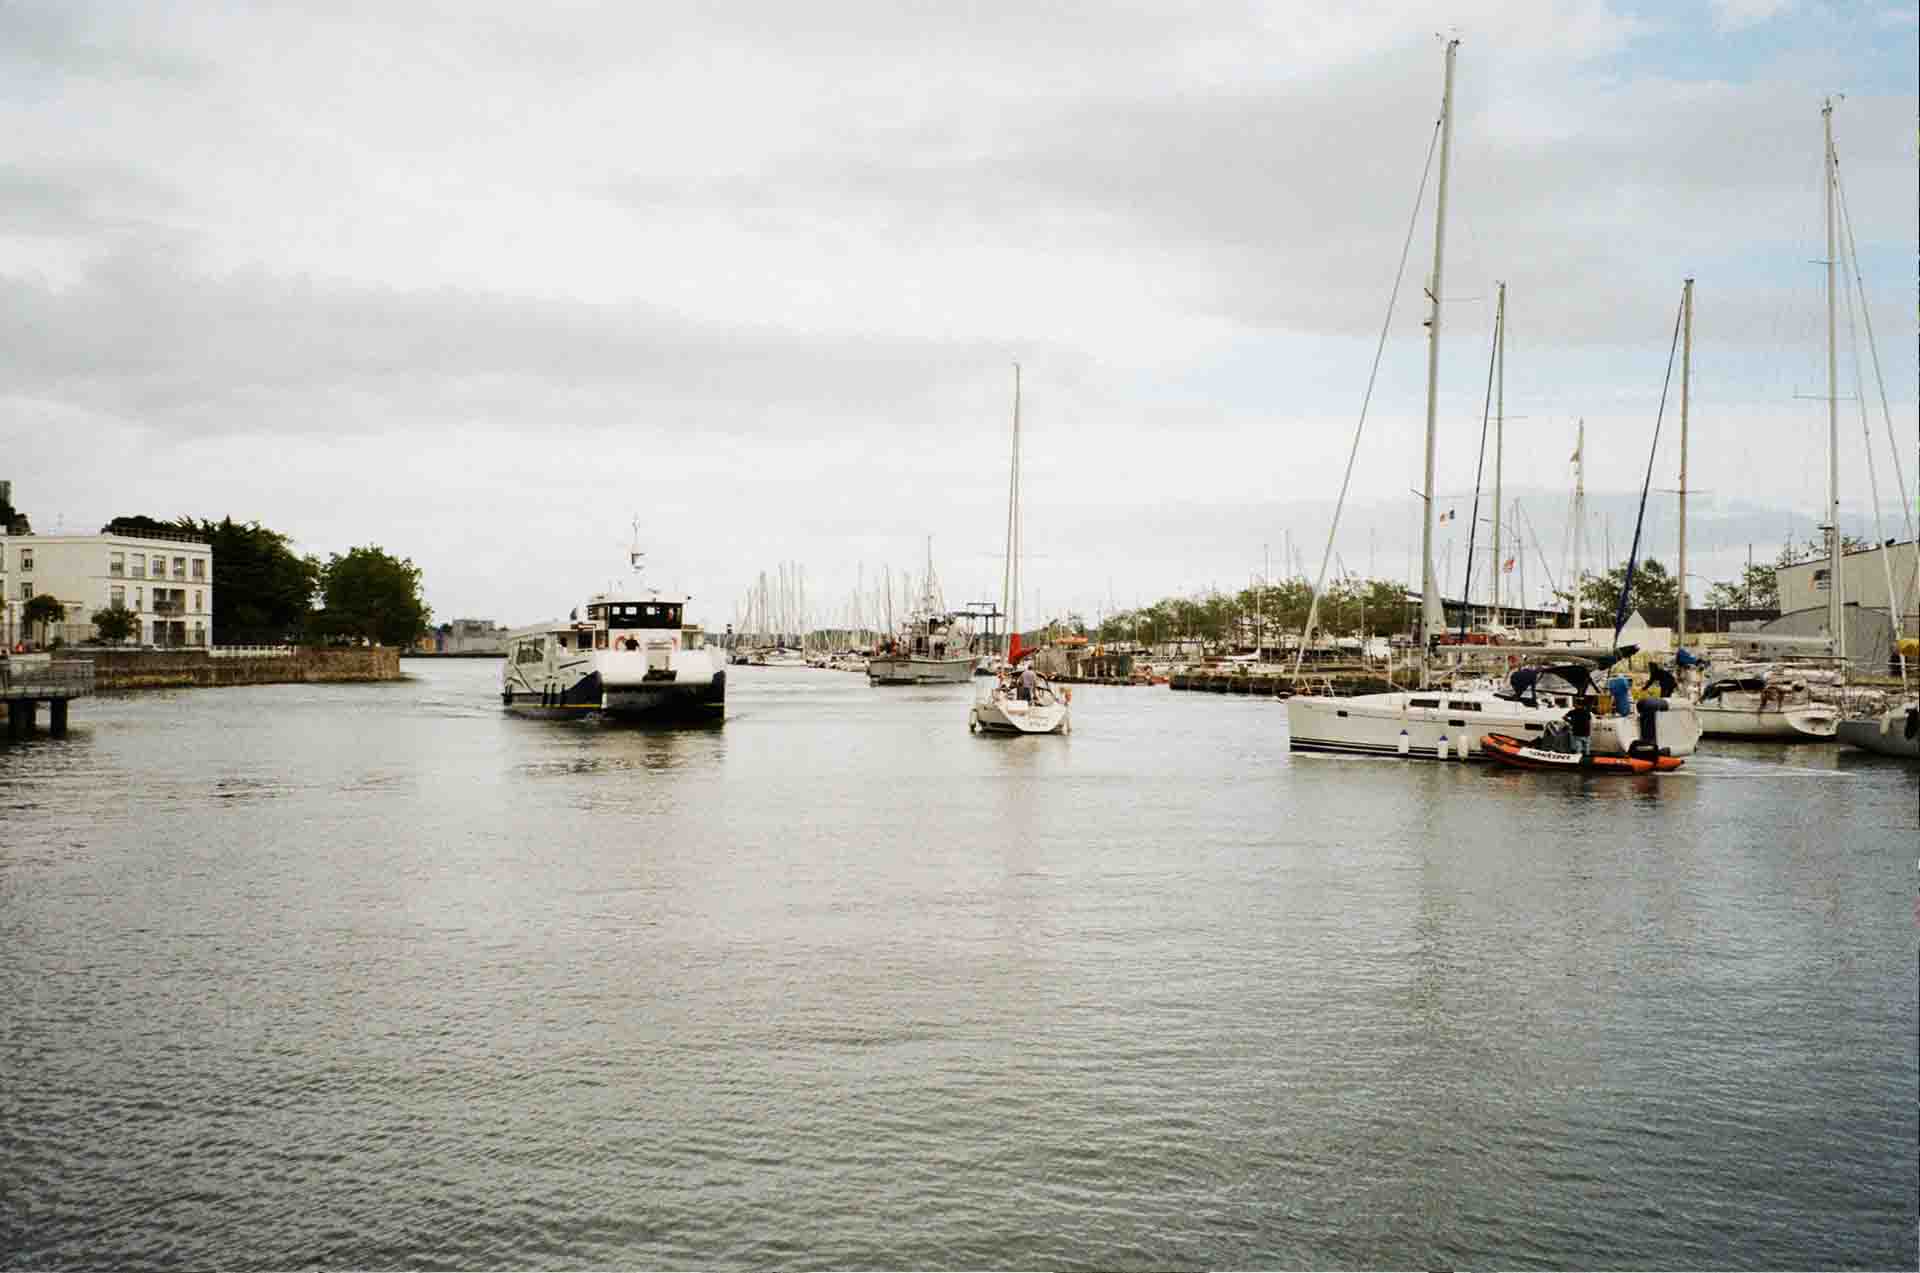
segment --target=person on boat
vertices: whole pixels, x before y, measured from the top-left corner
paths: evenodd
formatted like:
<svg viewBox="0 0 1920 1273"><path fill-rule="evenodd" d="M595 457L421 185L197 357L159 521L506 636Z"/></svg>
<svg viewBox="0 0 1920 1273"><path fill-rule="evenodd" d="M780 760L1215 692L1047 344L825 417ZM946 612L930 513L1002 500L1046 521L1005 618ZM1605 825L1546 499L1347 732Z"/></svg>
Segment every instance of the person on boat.
<svg viewBox="0 0 1920 1273"><path fill-rule="evenodd" d="M1677 689L1677 681L1673 674L1657 663L1650 663L1647 670L1648 679L1646 687L1649 693L1664 698L1672 697Z"/></svg>
<svg viewBox="0 0 1920 1273"><path fill-rule="evenodd" d="M1038 679L1037 673L1032 663L1028 662L1023 665L1019 681L1019 698L1023 701L1032 702Z"/></svg>
<svg viewBox="0 0 1920 1273"><path fill-rule="evenodd" d="M1614 675L1607 680L1606 687L1611 698L1614 714L1620 716L1632 715L1630 678L1625 675Z"/></svg>
<svg viewBox="0 0 1920 1273"><path fill-rule="evenodd" d="M1512 672L1509 679L1518 701L1527 706L1537 706L1536 686L1539 675L1539 669L1531 667L1520 667Z"/></svg>
<svg viewBox="0 0 1920 1273"><path fill-rule="evenodd" d="M1568 711L1565 718L1570 734L1574 753L1584 757L1591 754L1591 733L1593 717L1590 697L1582 695L1577 701L1576 706Z"/></svg>

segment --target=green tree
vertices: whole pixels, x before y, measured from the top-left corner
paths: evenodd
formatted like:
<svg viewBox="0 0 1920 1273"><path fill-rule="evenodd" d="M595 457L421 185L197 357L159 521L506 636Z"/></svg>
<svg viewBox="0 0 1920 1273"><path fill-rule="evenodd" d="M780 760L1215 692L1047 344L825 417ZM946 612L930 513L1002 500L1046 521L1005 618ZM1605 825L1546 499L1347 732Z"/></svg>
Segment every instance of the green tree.
<svg viewBox="0 0 1920 1273"><path fill-rule="evenodd" d="M137 615L117 603L109 607L93 612L91 619L101 639L113 643L123 642L138 630L139 622Z"/></svg>
<svg viewBox="0 0 1920 1273"><path fill-rule="evenodd" d="M1638 564L1633 582L1632 609L1670 611L1678 607L1678 583L1660 561L1650 558ZM1626 573L1626 565L1622 564L1603 574L1584 573L1581 577L1581 598L1587 616L1603 622L1610 621L1616 609ZM1556 599L1570 606L1574 595L1569 589L1555 592Z"/></svg>
<svg viewBox="0 0 1920 1273"><path fill-rule="evenodd" d="M38 594L26 601L22 607L21 618L29 633L38 629L44 639L46 625L61 622L65 616L65 606L50 594Z"/></svg>
<svg viewBox="0 0 1920 1273"><path fill-rule="evenodd" d="M421 572L410 560L394 558L378 547L364 546L331 557L321 570L322 609L312 617L312 631L323 637L360 637L391 646L407 646L426 631L431 612L420 595Z"/></svg>
<svg viewBox="0 0 1920 1273"><path fill-rule="evenodd" d="M216 645L283 641L306 630L318 584L319 564L311 557L301 557L292 550L288 537L253 522L237 523L230 516L218 522L183 518L172 528L197 533L211 545L213 561L212 640Z"/></svg>
<svg viewBox="0 0 1920 1273"><path fill-rule="evenodd" d="M1743 569L1741 580L1716 582L1712 585L1703 602L1704 606L1736 609L1745 608L1778 609L1779 602L1776 565L1757 564Z"/></svg>

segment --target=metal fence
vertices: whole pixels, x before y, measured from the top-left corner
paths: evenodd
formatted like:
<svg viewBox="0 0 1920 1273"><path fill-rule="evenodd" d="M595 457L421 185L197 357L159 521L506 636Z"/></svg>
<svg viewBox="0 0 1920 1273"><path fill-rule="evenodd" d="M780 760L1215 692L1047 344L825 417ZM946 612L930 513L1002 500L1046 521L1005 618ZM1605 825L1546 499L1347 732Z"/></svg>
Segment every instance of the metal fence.
<svg viewBox="0 0 1920 1273"><path fill-rule="evenodd" d="M38 656L16 656L0 660L0 692L9 697L33 697L37 695L65 697L93 693L95 681L94 663L89 660L56 660Z"/></svg>

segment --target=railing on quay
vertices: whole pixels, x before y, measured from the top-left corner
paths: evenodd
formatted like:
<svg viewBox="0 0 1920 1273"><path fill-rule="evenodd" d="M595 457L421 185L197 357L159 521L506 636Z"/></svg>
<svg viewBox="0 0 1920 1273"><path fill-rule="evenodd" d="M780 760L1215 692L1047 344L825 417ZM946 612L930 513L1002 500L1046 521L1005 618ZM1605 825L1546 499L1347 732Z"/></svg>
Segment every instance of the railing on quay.
<svg viewBox="0 0 1920 1273"><path fill-rule="evenodd" d="M0 659L0 696L14 699L67 698L94 693L95 671L92 660L55 660L37 656L16 656L8 659Z"/></svg>
<svg viewBox="0 0 1920 1273"><path fill-rule="evenodd" d="M291 657L296 651L295 646L284 644L258 644L254 645L220 645L209 647L208 652L210 658L266 658Z"/></svg>

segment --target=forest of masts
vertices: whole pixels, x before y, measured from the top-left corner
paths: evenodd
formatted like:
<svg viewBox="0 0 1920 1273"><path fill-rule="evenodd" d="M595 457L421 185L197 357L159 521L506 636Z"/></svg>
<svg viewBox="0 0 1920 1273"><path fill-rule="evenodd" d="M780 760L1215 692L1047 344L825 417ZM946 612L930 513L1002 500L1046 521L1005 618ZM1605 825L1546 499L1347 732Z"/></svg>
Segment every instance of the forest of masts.
<svg viewBox="0 0 1920 1273"><path fill-rule="evenodd" d="M860 566L854 589L837 603L821 603L809 597L805 565L782 561L771 575L763 570L734 611L732 644L744 648L774 648L820 650L866 649L907 623L911 615L926 609L943 614L947 607L932 569L920 572L883 566L869 585L864 565Z"/></svg>

